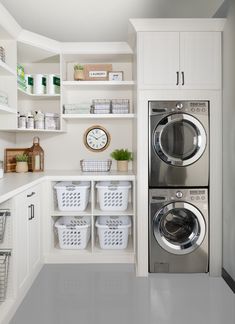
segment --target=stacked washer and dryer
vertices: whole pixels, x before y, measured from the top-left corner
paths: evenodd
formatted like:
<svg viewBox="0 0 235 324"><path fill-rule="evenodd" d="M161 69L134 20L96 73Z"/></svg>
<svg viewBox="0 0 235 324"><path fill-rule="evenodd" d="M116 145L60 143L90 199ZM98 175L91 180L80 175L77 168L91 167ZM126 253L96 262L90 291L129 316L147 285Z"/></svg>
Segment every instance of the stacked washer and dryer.
<svg viewBox="0 0 235 324"><path fill-rule="evenodd" d="M208 248L209 226L208 201L209 167L209 101L149 101L149 108L149 272L168 272L173 273L208 272Z"/></svg>

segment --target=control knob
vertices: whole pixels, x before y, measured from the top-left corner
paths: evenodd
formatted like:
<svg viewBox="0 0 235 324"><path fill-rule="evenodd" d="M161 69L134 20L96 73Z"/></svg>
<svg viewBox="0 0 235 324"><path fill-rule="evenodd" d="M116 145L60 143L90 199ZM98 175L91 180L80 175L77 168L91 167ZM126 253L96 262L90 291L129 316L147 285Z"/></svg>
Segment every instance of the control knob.
<svg viewBox="0 0 235 324"><path fill-rule="evenodd" d="M177 109L179 110L183 109L183 103L177 103L176 106Z"/></svg>
<svg viewBox="0 0 235 324"><path fill-rule="evenodd" d="M182 198L183 197L183 193L181 191L177 191L175 195L176 195L177 198Z"/></svg>

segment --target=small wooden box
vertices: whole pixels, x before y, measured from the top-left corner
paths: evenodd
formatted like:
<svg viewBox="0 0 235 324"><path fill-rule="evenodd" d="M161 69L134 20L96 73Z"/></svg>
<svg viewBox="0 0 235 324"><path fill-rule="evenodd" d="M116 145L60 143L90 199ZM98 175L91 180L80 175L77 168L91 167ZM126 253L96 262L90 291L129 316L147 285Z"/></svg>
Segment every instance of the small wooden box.
<svg viewBox="0 0 235 324"><path fill-rule="evenodd" d="M4 164L5 168L4 168L5 173L12 172L16 172L16 155L23 154L28 154L28 148L8 148L6 149L5 150L5 155Z"/></svg>
<svg viewBox="0 0 235 324"><path fill-rule="evenodd" d="M103 81L108 80L108 72L111 71L112 71L112 64L87 64L83 66L85 67L84 68L85 80L90 81Z"/></svg>

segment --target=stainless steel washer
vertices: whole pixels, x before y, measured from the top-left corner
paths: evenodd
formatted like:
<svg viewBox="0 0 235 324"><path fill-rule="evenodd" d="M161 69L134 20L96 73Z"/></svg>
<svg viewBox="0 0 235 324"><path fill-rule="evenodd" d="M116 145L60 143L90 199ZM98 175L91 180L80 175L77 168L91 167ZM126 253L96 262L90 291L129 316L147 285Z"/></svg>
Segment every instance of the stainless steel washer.
<svg viewBox="0 0 235 324"><path fill-rule="evenodd" d="M173 101L151 101L149 104L149 187L168 187L166 186L178 187L187 186L185 187L208 186L209 178L209 101L183 101L179 102Z"/></svg>
<svg viewBox="0 0 235 324"><path fill-rule="evenodd" d="M199 188L185 189L151 189L149 192L150 201L149 222L149 272L180 272L184 273L193 272L199 272L203 273L208 272L208 190Z"/></svg>

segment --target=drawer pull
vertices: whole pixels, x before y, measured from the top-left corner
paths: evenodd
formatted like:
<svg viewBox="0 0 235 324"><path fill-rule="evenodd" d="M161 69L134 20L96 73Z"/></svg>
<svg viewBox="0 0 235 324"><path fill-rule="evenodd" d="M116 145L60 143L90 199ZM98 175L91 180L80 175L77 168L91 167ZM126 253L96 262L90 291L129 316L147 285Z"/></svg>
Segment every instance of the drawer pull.
<svg viewBox="0 0 235 324"><path fill-rule="evenodd" d="M33 193L27 195L28 198L33 196L34 194L35 196L35 192L31 192Z"/></svg>

